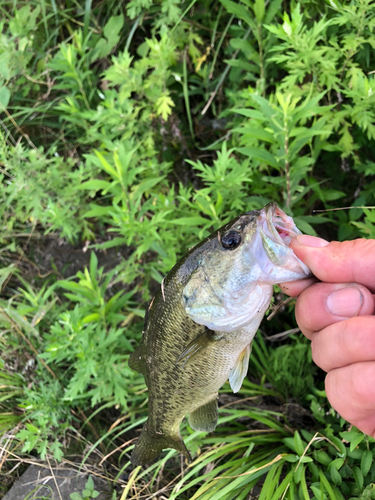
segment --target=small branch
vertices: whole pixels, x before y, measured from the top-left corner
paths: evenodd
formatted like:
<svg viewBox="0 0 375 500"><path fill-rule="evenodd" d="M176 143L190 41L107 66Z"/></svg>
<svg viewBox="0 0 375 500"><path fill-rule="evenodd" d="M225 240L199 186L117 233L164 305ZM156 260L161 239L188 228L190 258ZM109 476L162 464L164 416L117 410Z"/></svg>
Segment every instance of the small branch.
<svg viewBox="0 0 375 500"><path fill-rule="evenodd" d="M288 208L290 207L291 199L291 191L290 170L290 165L288 160L289 152L289 141L287 125L286 119L284 119L284 124L285 140L284 144L285 150L285 170L286 184L287 192L286 207Z"/></svg>
<svg viewBox="0 0 375 500"><path fill-rule="evenodd" d="M52 476L53 480L55 484L56 489L58 493L60 500L63 500L61 494L59 486L56 480L56 478L52 468L49 460L48 455L46 455L46 458L50 472Z"/></svg>
<svg viewBox="0 0 375 500"><path fill-rule="evenodd" d="M266 95L265 94L265 82L264 61L264 57L262 43L261 28L261 24L258 24L258 45L259 49L260 67L260 77L262 85L262 96Z"/></svg>
<svg viewBox="0 0 375 500"><path fill-rule="evenodd" d="M295 297L288 297L287 299L283 300L277 304L271 306L272 311L270 315L267 317L267 321L270 321L283 307L291 301L295 299Z"/></svg>
<svg viewBox="0 0 375 500"><path fill-rule="evenodd" d="M286 161L285 164L285 174L286 178L287 196L286 205L289 209L290 206L291 200L291 188L290 177L289 162Z"/></svg>
<svg viewBox="0 0 375 500"><path fill-rule="evenodd" d="M294 329L287 330L283 332L273 335L264 337L265 339L271 342L275 341L279 341L285 337L287 337L293 334L300 332L300 329L298 328L292 328Z"/></svg>
<svg viewBox="0 0 375 500"><path fill-rule="evenodd" d="M231 67L229 63L220 78L218 83L215 89L212 93L206 105L202 111L200 115L204 115L207 111L216 95L223 83ZM242 40L246 40L250 34L251 32L251 28L249 28L245 34ZM235 60L240 51L238 48L231 59L231 60Z"/></svg>

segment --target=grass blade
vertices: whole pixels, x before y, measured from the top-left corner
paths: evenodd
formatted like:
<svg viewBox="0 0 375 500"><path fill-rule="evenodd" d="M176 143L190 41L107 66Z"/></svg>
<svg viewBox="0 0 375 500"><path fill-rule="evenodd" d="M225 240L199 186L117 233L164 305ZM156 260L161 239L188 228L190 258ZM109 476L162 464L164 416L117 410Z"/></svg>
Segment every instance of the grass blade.
<svg viewBox="0 0 375 500"><path fill-rule="evenodd" d="M86 39L88 34L89 25L91 12L92 0L85 0L85 4L84 21L84 39Z"/></svg>

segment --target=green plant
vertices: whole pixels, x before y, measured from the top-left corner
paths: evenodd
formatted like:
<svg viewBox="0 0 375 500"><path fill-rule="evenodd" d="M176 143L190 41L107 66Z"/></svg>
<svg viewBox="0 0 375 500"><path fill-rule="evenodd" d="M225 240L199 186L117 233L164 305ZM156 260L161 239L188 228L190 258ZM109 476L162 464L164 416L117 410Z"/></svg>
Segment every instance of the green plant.
<svg viewBox="0 0 375 500"><path fill-rule="evenodd" d="M313 368L308 344L295 334L277 345L268 342L267 336L295 327L292 306L261 327L266 334L254 342L250 374L238 396L233 396L225 385L220 395L220 422L215 434L195 433L184 422L182 432L194 454L194 462L186 467L171 450L148 469L130 472L128 456L145 418L146 388L142 377L129 369L126 360L140 339L144 311L166 273L186 250L241 212L260 208L272 199L293 216L302 231L331 239L374 238L373 210L359 207L375 205L374 110L374 3L370 0L231 1L133 0L127 3L69 0L61 7L53 0L0 0L1 22L0 51L0 138L1 296L0 438L13 429L15 452L60 458L71 450L83 453L83 463L100 455L113 482L124 486L120 496L220 499L246 499L257 484L259 499L330 499L372 498L374 480L374 441L346 424L328 404L323 388L323 375ZM67 247L83 262L81 271L66 274L68 261L60 258ZM351 210L326 212L323 217L313 211L353 205ZM51 253L52 266L34 258L41 253Z"/></svg>
<svg viewBox="0 0 375 500"><path fill-rule="evenodd" d="M70 499L73 500L93 499L98 497L100 493L95 490L93 479L90 475L85 485L85 488L82 492L82 494L75 492L70 494Z"/></svg>

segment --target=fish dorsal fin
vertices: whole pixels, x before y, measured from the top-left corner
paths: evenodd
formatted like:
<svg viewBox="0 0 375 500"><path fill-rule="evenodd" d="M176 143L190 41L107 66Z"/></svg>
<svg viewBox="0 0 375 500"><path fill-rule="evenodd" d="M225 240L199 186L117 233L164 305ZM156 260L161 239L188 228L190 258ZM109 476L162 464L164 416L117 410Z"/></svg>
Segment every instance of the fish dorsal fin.
<svg viewBox="0 0 375 500"><path fill-rule="evenodd" d="M210 330L206 330L197 337L186 347L177 360L177 364L181 364L183 368L187 364L191 362L197 355L205 350L209 346L213 343L216 342L222 338L217 335L216 332Z"/></svg>
<svg viewBox="0 0 375 500"><path fill-rule="evenodd" d="M145 355L145 350L143 344L141 343L130 356L128 362L129 367L133 370L145 375L146 370Z"/></svg>
<svg viewBox="0 0 375 500"><path fill-rule="evenodd" d="M189 414L188 421L189 419L189 424L194 430L199 431L211 432L215 429L218 421L218 412L217 395L216 393L215 398L204 404L200 406L195 410Z"/></svg>
<svg viewBox="0 0 375 500"><path fill-rule="evenodd" d="M235 365L231 371L229 377L229 382L232 389L234 393L238 392L242 385L244 379L247 374L252 343L250 343L241 353Z"/></svg>

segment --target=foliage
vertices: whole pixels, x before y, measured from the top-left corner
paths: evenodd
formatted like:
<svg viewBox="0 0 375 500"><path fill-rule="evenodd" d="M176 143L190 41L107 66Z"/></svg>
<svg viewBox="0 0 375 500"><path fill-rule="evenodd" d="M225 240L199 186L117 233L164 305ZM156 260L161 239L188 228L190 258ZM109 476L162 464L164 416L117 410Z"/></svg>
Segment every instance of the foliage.
<svg viewBox="0 0 375 500"><path fill-rule="evenodd" d="M375 205L375 124L373 58L375 17L373 0L232 1L134 0L129 2L68 0L59 8L54 0L0 0L1 20L0 53L0 144L1 284L0 437L6 439L11 430L22 452L60 460L70 451L83 453L85 463L98 452L115 484L123 484L120 499L161 494L183 499L245 499L252 495L263 499L349 499L374 497L374 440L351 428L329 407L323 388L323 375L313 367L308 343L295 334L276 346L266 340L270 335L295 328L291 306L267 324L253 347L250 374L238 396L228 402L229 385L222 388L219 426L213 434L194 432L184 422L183 435L194 454L194 461L182 471L173 449L146 470L130 470L129 455L145 418L145 386L142 377L128 368L127 358L140 340L144 310L163 278L183 252L241 212L260 208L273 199L293 217L302 231L331 239L374 238L374 211L365 207ZM71 261L59 258L60 246L78 256L79 266L68 272ZM353 206L350 210L315 215L314 211L340 207ZM85 495L93 499L95 491L88 482Z"/></svg>
<svg viewBox="0 0 375 500"><path fill-rule="evenodd" d="M85 488L82 492L82 496L79 492L75 492L71 494L70 495L71 500L93 499L98 497L100 493L95 490L93 479L90 475L85 485Z"/></svg>

